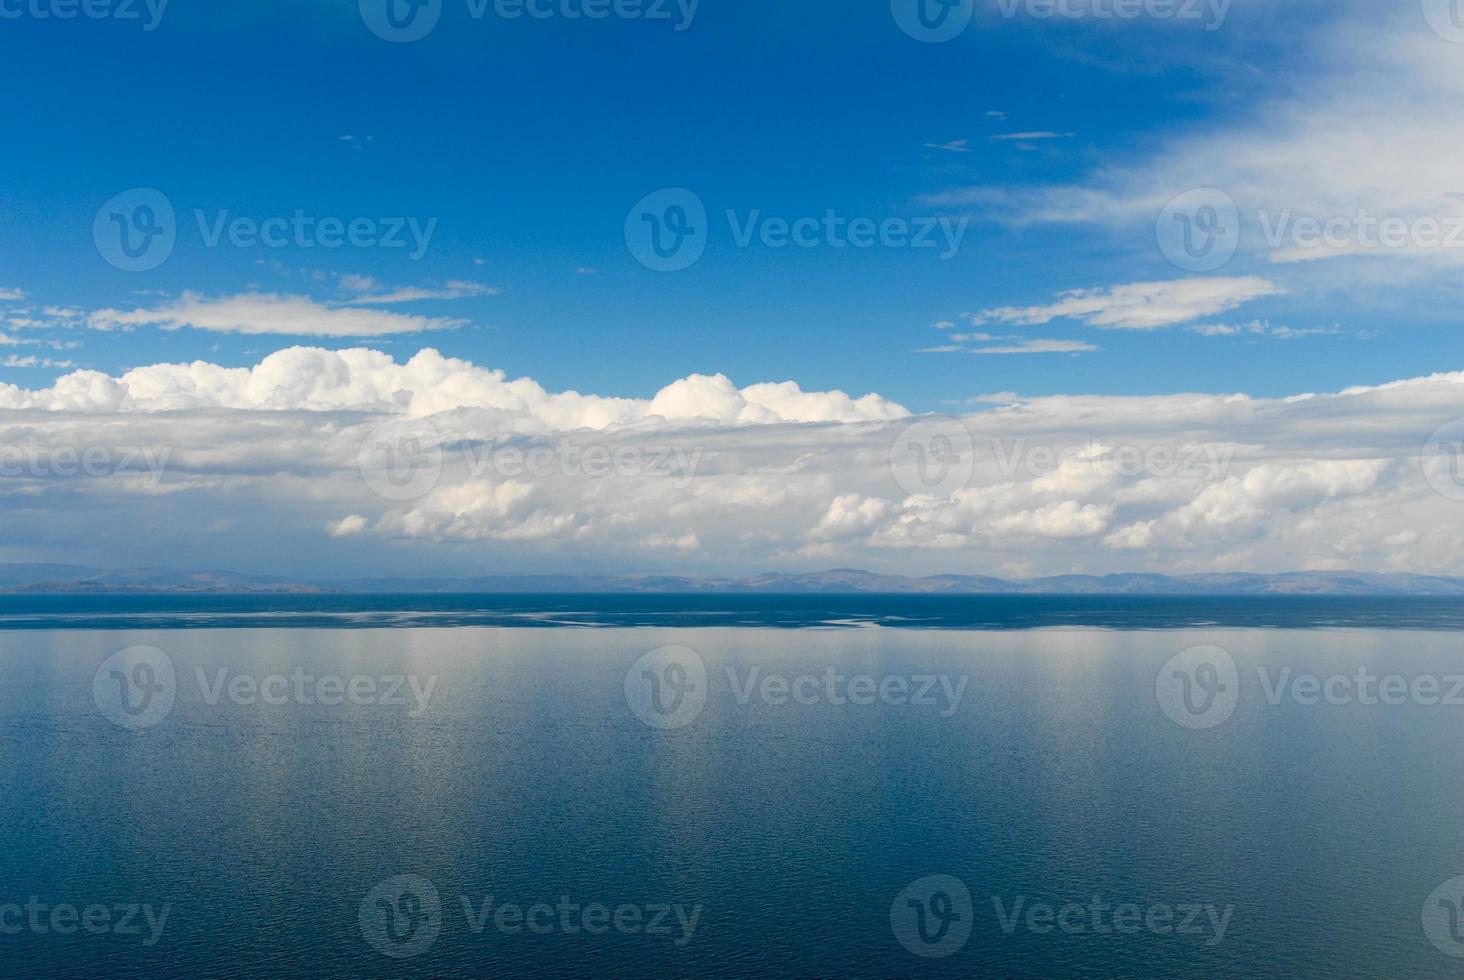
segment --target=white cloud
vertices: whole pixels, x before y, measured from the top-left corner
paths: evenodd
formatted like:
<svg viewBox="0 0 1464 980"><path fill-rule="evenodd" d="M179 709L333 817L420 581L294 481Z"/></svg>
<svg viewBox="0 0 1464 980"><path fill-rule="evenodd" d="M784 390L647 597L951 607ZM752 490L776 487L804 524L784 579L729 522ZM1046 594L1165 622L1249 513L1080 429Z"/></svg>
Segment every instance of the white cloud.
<svg viewBox="0 0 1464 980"><path fill-rule="evenodd" d="M1335 328L1294 328L1286 326L1272 326L1268 321L1255 320L1244 324L1198 324L1187 328L1198 335L1215 337L1230 336L1266 337L1283 340L1292 340L1316 336L1335 335L1341 332Z"/></svg>
<svg viewBox="0 0 1464 980"><path fill-rule="evenodd" d="M1220 188L1236 201L1242 221L1241 253L1287 262L1367 254L1456 263L1464 258L1464 235L1449 245L1434 244L1428 231L1440 222L1444 234L1464 228L1464 206L1457 162L1464 157L1464 127L1456 110L1464 96L1464 73L1459 70L1460 46L1444 41L1427 26L1417 4L1356 3L1335 5L1340 20L1329 27L1320 16L1308 31L1291 30L1284 72L1275 72L1259 99L1232 112L1219 111L1198 126L1176 129L1159 143L1146 143L1141 155L1125 152L1100 161L1084 181L1036 188L984 186L957 188L931 196L928 203L970 207L1018 223L1091 224L1138 234L1152 244L1154 224L1168 200L1195 188ZM1353 222L1361 213L1366 221L1395 220L1426 231L1408 236L1396 247L1367 246L1368 232L1354 232ZM1335 244L1297 242L1289 231L1278 238L1266 232L1299 219L1336 222ZM1243 71L1259 71L1255 62L1242 56Z"/></svg>
<svg viewBox="0 0 1464 980"><path fill-rule="evenodd" d="M502 294L502 289L471 281L455 280L430 286L388 288L370 276L348 275L340 278L341 287L352 294L350 302L361 305L386 305L427 300L450 300Z"/></svg>
<svg viewBox="0 0 1464 980"><path fill-rule="evenodd" d="M1076 134L1069 132L1039 131L1026 131L994 135L990 137L992 141L1002 142L1007 141L1020 141L1025 142L1069 138Z"/></svg>
<svg viewBox="0 0 1464 980"><path fill-rule="evenodd" d="M737 387L720 375L691 376L641 399L555 391L428 350L400 364L381 351L289 348L244 369L205 363L145 366L116 377L78 370L39 390L0 386L0 460L53 458L52 451L90 450L104 460L165 460L161 481L120 469L62 480L31 466L0 488L12 544L55 560L95 560L94 547L136 563L216 565L219 552L259 570L300 553L333 574L389 573L400 566L446 574L601 568L703 572L852 565L905 572L1030 570L1035 573L1330 567L1464 574L1464 527L1455 502L1434 491L1448 461L1419 458L1427 435L1462 413L1464 372L1287 398L1194 394L1144 397L993 395L962 422L974 447L969 479L946 492L924 491L890 457L912 419L881 396L805 391L790 382ZM403 418L430 426L420 450L441 451L441 475L414 500L383 499L363 476L361 449L384 421Z"/></svg>
<svg viewBox="0 0 1464 980"><path fill-rule="evenodd" d="M152 325L167 330L189 328L226 333L340 337L363 337L451 329L464 325L463 320L407 315L372 309L326 305L304 296L254 293L211 299L187 291L181 298L155 308L126 311L106 309L89 314L88 323L99 330Z"/></svg>
<svg viewBox="0 0 1464 980"><path fill-rule="evenodd" d="M228 368L199 361L186 364L159 364L136 368L116 378L88 370L62 376L49 389L27 390L0 383L0 408L40 408L54 411L139 413L215 409L322 412L347 410L395 413L421 417L462 409L486 409L543 431L604 428L655 419L731 423L882 421L906 417L906 409L875 394L856 398L839 391L806 392L793 382L755 384L738 390L724 375L693 375L666 386L650 400L549 392L532 379L508 379L506 375L426 348L401 365L386 353L360 347L336 351L296 346L275 353L251 368Z"/></svg>
<svg viewBox="0 0 1464 980"><path fill-rule="evenodd" d="M1071 499L1039 508L1005 516L994 523L993 527L1000 531L1013 531L1043 537L1066 539L1090 537L1104 531L1115 509L1110 505L1079 504Z"/></svg>
<svg viewBox="0 0 1464 980"><path fill-rule="evenodd" d="M1149 330L1190 321L1228 311L1250 301L1284 292L1279 285L1260 276L1237 277L1195 277L1170 281L1133 283L1103 288L1075 290L1059 293L1055 303L1025 307L998 307L970 315L973 325L1000 323L1023 325L1044 325L1056 319L1076 319L1088 325L1101 328Z"/></svg>
<svg viewBox="0 0 1464 980"><path fill-rule="evenodd" d="M349 537L361 534L366 529L368 522L367 518L361 515L352 514L337 521L333 521L326 527L332 538L340 538Z"/></svg>
<svg viewBox="0 0 1464 980"><path fill-rule="evenodd" d="M1011 345L974 348L970 352L980 355L1007 355L1051 353L1078 353L1098 351L1100 348L1087 342L1044 339L1035 339Z"/></svg>

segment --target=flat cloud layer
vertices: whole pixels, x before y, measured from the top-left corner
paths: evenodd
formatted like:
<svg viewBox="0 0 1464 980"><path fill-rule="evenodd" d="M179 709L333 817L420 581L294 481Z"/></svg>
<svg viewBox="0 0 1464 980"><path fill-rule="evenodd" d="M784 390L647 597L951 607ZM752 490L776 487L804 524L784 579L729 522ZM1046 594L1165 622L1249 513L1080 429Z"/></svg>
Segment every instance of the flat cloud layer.
<svg viewBox="0 0 1464 980"><path fill-rule="evenodd" d="M1162 571L1336 569L1464 574L1464 474L1447 446L1464 442L1464 421L1442 429L1464 407L1464 372L1282 399L1213 395L1019 398L962 418L918 417L880 396L804 391L791 381L738 387L721 375L685 377L644 400L559 392L426 349L401 364L377 350L293 347L244 369L201 363L142 366L117 377L79 370L38 391L0 384L0 493L11 533L1 559L224 566L289 573L485 572L666 569L710 572L851 565L914 573L943 571L1021 575L1148 568Z"/></svg>

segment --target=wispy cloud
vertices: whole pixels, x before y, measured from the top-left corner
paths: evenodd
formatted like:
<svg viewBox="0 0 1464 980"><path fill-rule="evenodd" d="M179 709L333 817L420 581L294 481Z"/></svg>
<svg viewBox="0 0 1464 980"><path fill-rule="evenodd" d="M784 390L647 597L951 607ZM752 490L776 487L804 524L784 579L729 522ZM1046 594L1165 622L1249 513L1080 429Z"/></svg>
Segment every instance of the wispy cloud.
<svg viewBox="0 0 1464 980"><path fill-rule="evenodd" d="M1262 277L1198 277L1167 281L1132 283L1103 288L1073 290L1060 293L1054 303L1022 307L1014 306L998 307L968 315L972 324L1001 323L1031 326L1047 324L1057 319L1073 319L1098 328L1147 330L1184 323L1231 310L1249 301L1285 292L1278 284Z"/></svg>
<svg viewBox="0 0 1464 980"><path fill-rule="evenodd" d="M1085 342L1048 339L1035 339L1011 345L975 348L970 353L981 355L1009 355L1094 352L1101 348Z"/></svg>
<svg viewBox="0 0 1464 980"><path fill-rule="evenodd" d="M189 292L177 300L155 307L130 310L103 309L90 314L87 322L96 329L109 329L152 326L167 330L189 328L226 333L313 336L362 337L452 329L466 324L465 320L417 316L359 307L327 305L305 296L250 293L212 299Z"/></svg>
<svg viewBox="0 0 1464 980"><path fill-rule="evenodd" d="M61 361L38 357L33 355L26 356L10 355L0 362L0 366L11 368L37 368L70 369L76 367L75 362L67 360Z"/></svg>
<svg viewBox="0 0 1464 980"><path fill-rule="evenodd" d="M403 287L387 287L371 277L360 275L347 275L340 277L341 288L352 294L349 302L366 305L385 305L428 300L451 300L501 294L501 289L476 282L457 280L425 286Z"/></svg>
<svg viewBox="0 0 1464 980"><path fill-rule="evenodd" d="M1136 232L1151 240L1154 224L1169 201L1201 187L1221 190L1236 203L1240 225L1238 260L1253 256L1284 263L1372 256L1374 261L1411 260L1427 275L1450 276L1464 258L1464 207L1457 161L1464 157L1464 125L1459 125L1457 108L1464 95L1464 74L1459 71L1460 45L1445 42L1427 26L1417 4L1339 4L1339 23L1301 35L1294 63L1265 96L1246 110L1195 128L1180 126L1138 152L1120 151L1102 159L1086 177L1064 184L955 187L922 198L928 205L971 208L986 217L1020 224L1092 225L1125 236ZM1030 144L1041 133L1006 133L991 138ZM1338 153L1346 146L1369 146L1366 153ZM1319 277L1328 274L1316 268L1304 274Z"/></svg>
<svg viewBox="0 0 1464 980"><path fill-rule="evenodd" d="M1026 131L1013 133L998 134L991 137L991 141L1000 142L1015 141L1028 142L1068 138L1074 137L1076 133L1068 132L1042 131Z"/></svg>
<svg viewBox="0 0 1464 980"><path fill-rule="evenodd" d="M951 343L918 349L916 353L948 354L953 353L988 355L1009 355L1067 353L1083 353L1097 351L1100 347L1081 341L1040 338L1030 339L1017 335L999 336L983 332L948 335ZM984 344L991 346L978 346Z"/></svg>
<svg viewBox="0 0 1464 980"><path fill-rule="evenodd" d="M1244 324L1199 324L1188 327L1190 331L1200 335L1213 337L1230 336L1265 337L1284 340L1298 339L1315 336L1336 335L1342 332L1336 328L1294 328L1287 326L1273 326L1268 321L1255 320Z"/></svg>
<svg viewBox="0 0 1464 980"><path fill-rule="evenodd" d="M968 153L973 151L969 148L970 139L959 139L950 141L946 143L928 143L924 144L925 148L957 153Z"/></svg>

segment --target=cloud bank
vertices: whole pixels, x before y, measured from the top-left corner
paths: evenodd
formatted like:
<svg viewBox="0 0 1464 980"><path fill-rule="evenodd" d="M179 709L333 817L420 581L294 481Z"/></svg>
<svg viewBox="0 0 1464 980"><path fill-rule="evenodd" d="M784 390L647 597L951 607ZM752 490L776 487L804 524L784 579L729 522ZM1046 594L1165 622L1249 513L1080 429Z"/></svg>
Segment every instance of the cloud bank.
<svg viewBox="0 0 1464 980"><path fill-rule="evenodd" d="M693 375L642 399L548 391L538 383L425 350L400 363L378 350L292 347L238 369L203 362L149 365L115 376L79 370L40 390L0 384L0 501L12 532L0 559L215 565L294 573L678 570L720 572L854 565L913 574L941 571L1021 575L1151 569L1164 571L1338 569L1464 574L1464 475L1448 447L1464 440L1464 422L1441 430L1464 406L1464 372L1278 399L1192 394L1144 397L1003 397L987 410L957 418L916 417L883 396L807 391L790 381L738 387L723 375Z"/></svg>

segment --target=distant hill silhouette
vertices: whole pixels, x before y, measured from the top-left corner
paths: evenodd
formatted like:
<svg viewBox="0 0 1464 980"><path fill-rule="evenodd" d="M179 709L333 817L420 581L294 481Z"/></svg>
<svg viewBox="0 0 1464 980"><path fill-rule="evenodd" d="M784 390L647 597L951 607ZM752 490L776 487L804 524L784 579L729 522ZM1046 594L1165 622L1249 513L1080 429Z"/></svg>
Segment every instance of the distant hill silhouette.
<svg viewBox="0 0 1464 980"><path fill-rule="evenodd" d="M524 594L528 593L925 594L1258 595L1421 595L1464 596L1464 579L1423 575L1350 572L1297 572L1277 574L1214 573L1173 576L1151 573L1058 576L1025 580L951 574L914 578L845 568L813 573L767 573L744 578L661 575L582 576L542 575L424 578L389 577L330 580L244 574L219 570L190 571L167 568L105 569L59 564L0 564L0 593L478 593Z"/></svg>

